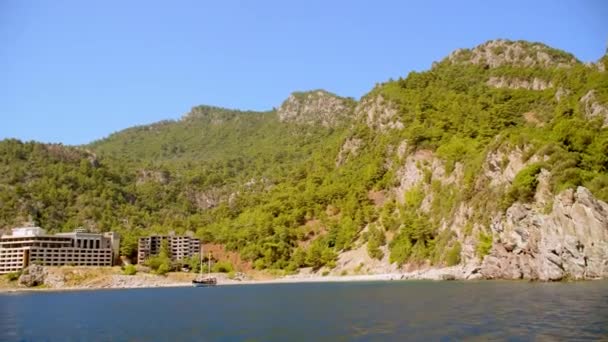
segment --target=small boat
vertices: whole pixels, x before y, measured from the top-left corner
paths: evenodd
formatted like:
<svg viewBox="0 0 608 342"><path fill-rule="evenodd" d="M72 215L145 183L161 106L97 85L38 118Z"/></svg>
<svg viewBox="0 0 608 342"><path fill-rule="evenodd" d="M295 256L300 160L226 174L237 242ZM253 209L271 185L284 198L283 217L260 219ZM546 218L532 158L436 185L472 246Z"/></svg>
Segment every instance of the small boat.
<svg viewBox="0 0 608 342"><path fill-rule="evenodd" d="M217 280L215 277L211 277L210 274L211 262L210 264L211 255L209 252L208 261L208 272L207 276L203 276L202 267L202 256L203 254L201 250L200 256L201 254L200 267L200 273L192 282L193 287L206 287L213 286L217 285Z"/></svg>
<svg viewBox="0 0 608 342"><path fill-rule="evenodd" d="M217 281L216 278L212 277L206 277L204 278L199 278L192 280L192 283L193 287L204 287L213 286L217 285Z"/></svg>

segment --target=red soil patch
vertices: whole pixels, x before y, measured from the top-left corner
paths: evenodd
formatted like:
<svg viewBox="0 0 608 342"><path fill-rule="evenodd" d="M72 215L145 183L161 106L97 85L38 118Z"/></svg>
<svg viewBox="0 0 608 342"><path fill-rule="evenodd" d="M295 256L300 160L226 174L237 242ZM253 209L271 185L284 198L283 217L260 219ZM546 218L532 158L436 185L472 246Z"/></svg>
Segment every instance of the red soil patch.
<svg viewBox="0 0 608 342"><path fill-rule="evenodd" d="M384 191L376 191L370 190L368 193L368 199L369 199L373 202L376 207L380 207L385 203L386 199L386 195Z"/></svg>
<svg viewBox="0 0 608 342"><path fill-rule="evenodd" d="M527 112L523 114L524 119L529 123L533 124L537 126L541 127L544 125L542 121L540 120L535 112Z"/></svg>
<svg viewBox="0 0 608 342"><path fill-rule="evenodd" d="M430 150L425 149L421 149L421 150L416 151L414 157L419 160L431 160L433 157L433 152Z"/></svg>
<svg viewBox="0 0 608 342"><path fill-rule="evenodd" d="M203 244L203 250L206 257L210 252L213 259L219 261L229 261L234 267L236 271L245 273L249 272L253 269L252 262L243 260L237 252L229 251L225 249L225 246L218 244Z"/></svg>

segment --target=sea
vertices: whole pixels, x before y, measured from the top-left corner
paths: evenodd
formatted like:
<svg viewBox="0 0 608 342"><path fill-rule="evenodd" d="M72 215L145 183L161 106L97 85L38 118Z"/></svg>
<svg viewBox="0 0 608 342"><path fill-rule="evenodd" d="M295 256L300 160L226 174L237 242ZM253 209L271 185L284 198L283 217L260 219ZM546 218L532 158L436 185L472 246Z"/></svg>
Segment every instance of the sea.
<svg viewBox="0 0 608 342"><path fill-rule="evenodd" d="M29 292L0 294L0 341L458 341L462 340L483 341L585 341L608 340L608 281L546 283L515 281L443 282L421 281L395 281L389 282L307 283L236 285L201 288L167 288Z"/></svg>

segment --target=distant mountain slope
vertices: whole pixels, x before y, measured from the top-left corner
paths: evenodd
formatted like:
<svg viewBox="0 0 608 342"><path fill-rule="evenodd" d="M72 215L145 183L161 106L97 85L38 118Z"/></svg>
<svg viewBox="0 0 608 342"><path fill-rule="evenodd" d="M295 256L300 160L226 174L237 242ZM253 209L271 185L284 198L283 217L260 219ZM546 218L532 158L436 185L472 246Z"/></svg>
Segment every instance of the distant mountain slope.
<svg viewBox="0 0 608 342"><path fill-rule="evenodd" d="M379 84L358 102L320 90L294 93L274 112L245 112L204 106L196 107L182 119L126 129L89 145L85 149L8 141L0 142L0 159L4 165L0 174L0 225L6 228L31 218L49 229L68 229L81 224L101 230L118 229L126 238L124 253L132 253L135 238L150 231L193 230L206 241L223 245L257 267L293 271L305 266L338 273L395 271L411 268L460 265L458 277L554 279L608 277L608 90L607 57L597 63L583 64L570 54L541 44L520 41L494 40L471 49L457 50L425 72L412 72L405 78Z"/></svg>
<svg viewBox="0 0 608 342"><path fill-rule="evenodd" d="M260 112L233 110L208 106L195 107L181 119L176 121L163 121L154 124L134 127L112 134L107 138L92 143L88 146L101 155L110 155L137 161L148 160L183 160L214 161L240 157L256 157L262 154L279 152L284 153L296 146L300 148L311 140L318 141L318 134L326 134L334 128L339 128L353 119L351 114L355 104L354 100L340 97L322 90L316 90L309 92L295 92L276 111ZM301 124L315 125L314 129L303 129Z"/></svg>

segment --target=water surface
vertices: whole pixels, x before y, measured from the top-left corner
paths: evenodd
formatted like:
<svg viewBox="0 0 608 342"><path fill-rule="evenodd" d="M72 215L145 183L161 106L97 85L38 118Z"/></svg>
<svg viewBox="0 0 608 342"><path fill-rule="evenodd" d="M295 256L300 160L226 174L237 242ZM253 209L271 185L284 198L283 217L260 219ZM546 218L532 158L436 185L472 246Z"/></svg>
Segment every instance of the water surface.
<svg viewBox="0 0 608 342"><path fill-rule="evenodd" d="M443 282L406 281L402 282L326 283L220 286L213 288L171 288L0 294L0 341L82 341L211 341L256 340L261 341L420 340L544 340L589 340L608 339L608 281L565 283L487 282Z"/></svg>

